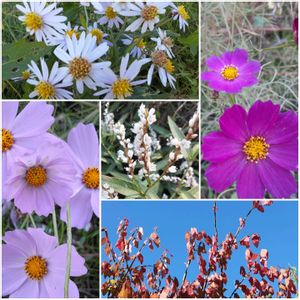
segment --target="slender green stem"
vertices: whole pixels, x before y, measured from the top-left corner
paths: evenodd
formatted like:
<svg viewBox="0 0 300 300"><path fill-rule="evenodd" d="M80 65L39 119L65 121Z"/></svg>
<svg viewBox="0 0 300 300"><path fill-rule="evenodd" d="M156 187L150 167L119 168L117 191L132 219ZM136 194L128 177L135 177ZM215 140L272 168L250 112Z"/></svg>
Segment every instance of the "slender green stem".
<svg viewBox="0 0 300 300"><path fill-rule="evenodd" d="M38 228L37 227L33 218L31 214L29 214L29 217L34 228Z"/></svg>
<svg viewBox="0 0 300 300"><path fill-rule="evenodd" d="M18 95L19 99L22 99L22 96L21 95L15 88L11 83L9 80L4 81L9 85L12 90Z"/></svg>
<svg viewBox="0 0 300 300"><path fill-rule="evenodd" d="M59 239L58 230L57 221L55 207L54 207L52 215L53 225L54 233L57 240L57 244L59 245Z"/></svg>
<svg viewBox="0 0 300 300"><path fill-rule="evenodd" d="M234 95L230 94L229 95L230 99L230 103L233 105L236 104L236 100Z"/></svg>
<svg viewBox="0 0 300 300"><path fill-rule="evenodd" d="M24 229L22 228L26 227L27 223L28 223L29 217L27 214L22 224L21 225L20 229Z"/></svg>
<svg viewBox="0 0 300 300"><path fill-rule="evenodd" d="M86 29L88 26L89 20L86 6L84 6L85 15L86 21Z"/></svg>
<svg viewBox="0 0 300 300"><path fill-rule="evenodd" d="M70 204L68 201L66 209L67 207L67 257L66 272L65 276L64 293L64 298L69 298L69 284L70 278L71 260L71 250L72 238L71 223L70 208Z"/></svg>

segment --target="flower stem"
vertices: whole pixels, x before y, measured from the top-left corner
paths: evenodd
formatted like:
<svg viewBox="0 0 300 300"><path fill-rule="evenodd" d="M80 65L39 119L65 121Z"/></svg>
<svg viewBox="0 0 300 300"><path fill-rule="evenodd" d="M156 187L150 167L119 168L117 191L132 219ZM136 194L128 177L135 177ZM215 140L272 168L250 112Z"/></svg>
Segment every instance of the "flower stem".
<svg viewBox="0 0 300 300"><path fill-rule="evenodd" d="M54 207L52 215L53 225L54 233L57 240L57 244L59 245L59 237L58 232L57 221L55 207Z"/></svg>
<svg viewBox="0 0 300 300"><path fill-rule="evenodd" d="M229 94L230 100L230 102L232 105L236 104L236 100L234 95Z"/></svg>
<svg viewBox="0 0 300 300"><path fill-rule="evenodd" d="M72 237L71 224L70 207L70 203L68 202L66 207L67 209L67 257L66 272L65 276L64 293L64 298L69 298L69 282L70 278L71 260L71 249Z"/></svg>
<svg viewBox="0 0 300 300"><path fill-rule="evenodd" d="M31 214L29 214L29 217L34 228L38 228L37 227L33 218Z"/></svg>

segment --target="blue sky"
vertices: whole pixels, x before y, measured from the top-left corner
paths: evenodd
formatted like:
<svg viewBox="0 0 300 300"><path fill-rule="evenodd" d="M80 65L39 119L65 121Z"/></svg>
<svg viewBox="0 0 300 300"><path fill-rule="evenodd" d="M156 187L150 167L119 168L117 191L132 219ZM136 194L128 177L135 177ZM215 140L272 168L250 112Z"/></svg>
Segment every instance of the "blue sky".
<svg viewBox="0 0 300 300"><path fill-rule="evenodd" d="M210 235L214 233L212 202L206 201L159 201L155 202L137 201L103 201L102 206L102 227L107 227L111 240L114 245L117 239L116 230L121 219L126 216L129 220L129 230L135 227L140 226L144 228L144 236L148 235L152 232L154 227L158 227L158 233L161 239L161 247L152 252L147 249L144 253L144 263L153 264L160 256L164 249L168 249L173 255L171 262L170 273L181 281L185 268L184 262L188 259L185 242L185 233L192 227L196 227L199 231L204 230ZM241 238L248 234L259 233L261 237L259 249L266 248L269 252L269 266L273 265L281 267L298 266L298 207L296 201L275 201L273 205L266 208L264 214L254 210L239 237ZM252 201L241 201L235 200L218 202L217 218L219 235L219 240L223 239L230 230L234 234L239 225L239 218L244 217L252 205ZM235 278L239 279L239 268L241 264L245 266L245 247L240 247L234 254L228 268L228 287L231 292ZM188 280L194 280L198 273L197 262L193 261L188 274ZM102 251L102 259L105 260L105 255Z"/></svg>

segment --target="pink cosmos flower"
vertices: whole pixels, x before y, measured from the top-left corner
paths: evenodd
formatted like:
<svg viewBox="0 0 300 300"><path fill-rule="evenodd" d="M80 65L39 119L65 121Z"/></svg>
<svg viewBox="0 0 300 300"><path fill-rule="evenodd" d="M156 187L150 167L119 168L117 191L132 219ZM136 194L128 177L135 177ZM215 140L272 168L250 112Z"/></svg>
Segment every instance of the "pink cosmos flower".
<svg viewBox="0 0 300 300"><path fill-rule="evenodd" d="M44 102L31 102L25 106L25 108L17 115L19 103L18 101L9 101L7 102L3 102L2 107L2 182L4 183L8 176L8 172L11 168L12 164L17 157L30 149L32 150L43 140L48 129L50 128L54 121L52 115L54 107ZM6 189L4 192L4 198L6 198Z"/></svg>
<svg viewBox="0 0 300 300"><path fill-rule="evenodd" d="M99 217L99 142L96 130L93 124L84 125L80 123L70 131L67 142L71 149L72 150L76 167L76 178L74 184L74 193L70 201L71 222L73 227L84 228L91 220L93 212ZM66 210L64 206L61 211L61 219L66 220Z"/></svg>
<svg viewBox="0 0 300 300"><path fill-rule="evenodd" d="M214 90L221 92L225 92L231 94L239 93L243 88L252 86L258 83L257 75L262 67L258 61L248 61L248 52L243 49L236 49L232 52L224 52L221 57L216 56L212 56L207 59L206 63L209 69L208 71L202 73L202 80L208 82L208 86Z"/></svg>
<svg viewBox="0 0 300 300"><path fill-rule="evenodd" d="M294 39L295 42L298 46L298 18L295 18L293 22L293 26L291 27L293 27Z"/></svg>
<svg viewBox="0 0 300 300"><path fill-rule="evenodd" d="M19 208L22 213L32 213L34 210L38 215L42 215L46 216L53 211L55 203L63 207L70 198L73 193L73 183L75 179L75 170L73 162L69 157L67 152L63 143L51 141L49 138L42 144L40 144L34 152L30 152L18 157L15 162L10 166L12 170L6 182L6 186L9 196L9 200L14 199L15 206Z"/></svg>
<svg viewBox="0 0 300 300"><path fill-rule="evenodd" d="M17 230L6 232L3 239L5 242L2 249L3 260L2 261L2 295L14 298L64 298L64 287L66 267L67 249L67 244L58 245L55 237L48 235L41 229L28 228L27 230ZM71 276L81 276L87 273L87 269L84 265L85 260L81 257L72 245L71 264ZM69 297L75 298L79 298L79 292L77 287L74 282L70 279L69 290Z"/></svg>
<svg viewBox="0 0 300 300"><path fill-rule="evenodd" d="M210 133L203 137L203 143L202 147L203 159L211 163L205 173L209 186L217 192L221 192L225 190L236 181L237 183L237 194L239 198L263 198L267 189L273 198L287 198L297 192L297 185L291 171L296 171L298 167L298 120L297 115L294 111L280 112L280 106L272 103L272 101L256 101L251 107L247 113L241 105L234 105L230 108L226 109L223 115L219 118L220 131Z"/></svg>

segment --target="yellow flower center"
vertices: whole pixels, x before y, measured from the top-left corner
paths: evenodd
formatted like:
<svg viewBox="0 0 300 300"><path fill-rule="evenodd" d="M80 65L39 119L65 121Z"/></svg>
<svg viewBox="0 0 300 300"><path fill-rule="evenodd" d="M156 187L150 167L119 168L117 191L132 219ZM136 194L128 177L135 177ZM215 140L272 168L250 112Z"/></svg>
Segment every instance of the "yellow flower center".
<svg viewBox="0 0 300 300"><path fill-rule="evenodd" d="M183 18L182 19L186 20L190 19L190 17L185 8L183 5L179 5L177 10L179 15Z"/></svg>
<svg viewBox="0 0 300 300"><path fill-rule="evenodd" d="M167 72L171 74L175 71L175 69L174 65L173 65L171 60L169 59L167 59L167 61L164 67Z"/></svg>
<svg viewBox="0 0 300 300"><path fill-rule="evenodd" d="M69 70L74 79L82 79L84 78L90 73L91 69L91 65L86 59L82 58L74 58L69 64Z"/></svg>
<svg viewBox="0 0 300 300"><path fill-rule="evenodd" d="M29 258L28 258L25 263L24 269L28 277L33 280L40 280L48 273L47 264L46 260L43 258L39 256L33 256Z"/></svg>
<svg viewBox="0 0 300 300"><path fill-rule="evenodd" d="M132 95L133 89L130 83L127 79L117 79L112 85L112 92L115 98L124 98Z"/></svg>
<svg viewBox="0 0 300 300"><path fill-rule="evenodd" d="M24 23L29 30L33 30L36 31L42 28L43 26L43 20L41 16L34 12L33 12L26 14L25 18Z"/></svg>
<svg viewBox="0 0 300 300"><path fill-rule="evenodd" d="M232 65L227 65L221 70L221 74L224 79L227 80L231 81L235 79L239 76L238 69L236 66Z"/></svg>
<svg viewBox="0 0 300 300"><path fill-rule="evenodd" d="M25 178L28 184L34 187L38 187L42 186L46 183L47 179L47 173L45 169L41 166L33 166L35 167L30 167L26 172Z"/></svg>
<svg viewBox="0 0 300 300"><path fill-rule="evenodd" d="M268 151L270 146L271 145L267 144L265 138L258 136L253 136L244 144L243 148L243 152L246 154L247 160L256 163L260 160L266 159L269 153Z"/></svg>
<svg viewBox="0 0 300 300"><path fill-rule="evenodd" d="M2 151L5 151L10 150L13 145L14 141L13 137L10 131L5 129L2 129Z"/></svg>
<svg viewBox="0 0 300 300"><path fill-rule="evenodd" d="M97 168L88 168L83 174L82 178L82 182L84 183L87 188L92 189L98 189L99 187L99 178L100 174L99 173L99 169Z"/></svg>
<svg viewBox="0 0 300 300"><path fill-rule="evenodd" d="M79 39L80 35L78 31L74 29L71 29L67 31L66 32L65 34L69 36L71 39L74 33L75 34L77 41Z"/></svg>
<svg viewBox="0 0 300 300"><path fill-rule="evenodd" d="M29 79L31 74L30 73L27 69L26 71L23 71L22 74L22 79L25 80Z"/></svg>
<svg viewBox="0 0 300 300"><path fill-rule="evenodd" d="M146 44L142 38L135 38L134 41L134 43L138 48L143 49L145 48Z"/></svg>
<svg viewBox="0 0 300 300"><path fill-rule="evenodd" d="M155 18L158 14L158 8L155 6L151 5L149 6L147 5L142 9L141 14L142 18L147 21L149 21L155 19Z"/></svg>
<svg viewBox="0 0 300 300"><path fill-rule="evenodd" d="M168 59L164 51L158 50L160 51L155 51L151 54L152 62L156 65L160 67L164 67L167 64L168 60Z"/></svg>
<svg viewBox="0 0 300 300"><path fill-rule="evenodd" d="M93 28L90 32L92 36L95 36L98 44L99 43L102 41L103 37L103 33L100 29L96 28Z"/></svg>
<svg viewBox="0 0 300 300"><path fill-rule="evenodd" d="M112 19L116 18L117 14L111 6L108 6L106 9L105 14L108 19Z"/></svg>
<svg viewBox="0 0 300 300"><path fill-rule="evenodd" d="M35 90L38 94L38 98L41 99L51 99L55 97L55 90L54 86L47 82L41 82L36 86Z"/></svg>

